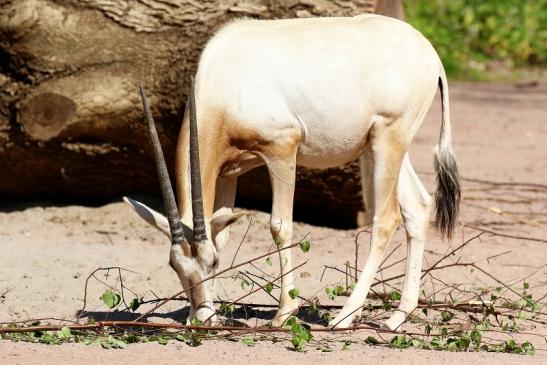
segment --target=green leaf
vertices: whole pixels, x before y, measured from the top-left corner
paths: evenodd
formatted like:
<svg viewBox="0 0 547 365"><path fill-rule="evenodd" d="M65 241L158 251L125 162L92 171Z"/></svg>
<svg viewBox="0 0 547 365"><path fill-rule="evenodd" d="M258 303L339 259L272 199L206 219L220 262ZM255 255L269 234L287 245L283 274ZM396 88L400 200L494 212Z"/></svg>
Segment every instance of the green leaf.
<svg viewBox="0 0 547 365"><path fill-rule="evenodd" d="M465 350L469 348L470 342L470 338L465 336L463 336L459 338L458 342L458 346L461 350Z"/></svg>
<svg viewBox="0 0 547 365"><path fill-rule="evenodd" d="M126 347L127 347L127 343L124 341L120 339L116 338L111 335L109 335L106 340L107 341L103 341L103 347L107 348L117 348L122 349ZM106 347L104 345L106 342Z"/></svg>
<svg viewBox="0 0 547 365"><path fill-rule="evenodd" d="M163 345L167 345L169 341L169 339L165 337L159 337L157 341L159 345L160 344Z"/></svg>
<svg viewBox="0 0 547 365"><path fill-rule="evenodd" d="M390 295L391 300L395 301L400 300L401 296L401 293L399 291L395 290L393 290Z"/></svg>
<svg viewBox="0 0 547 365"><path fill-rule="evenodd" d="M341 295L345 293L345 288L341 285L337 285L332 288L327 287L325 290L326 293L331 300L334 300L336 297Z"/></svg>
<svg viewBox="0 0 547 365"><path fill-rule="evenodd" d="M325 322L329 323L333 318L332 319L332 314L329 312L324 312L321 316L321 317Z"/></svg>
<svg viewBox="0 0 547 365"><path fill-rule="evenodd" d="M444 312L441 312L442 321L445 322L449 322L454 316L455 315L451 312L447 311L442 311Z"/></svg>
<svg viewBox="0 0 547 365"><path fill-rule="evenodd" d="M273 284L270 282L266 284L264 288L267 293L271 293L273 289Z"/></svg>
<svg viewBox="0 0 547 365"><path fill-rule="evenodd" d="M521 352L528 355L532 355L535 353L535 349L532 343L531 343L527 341L521 345Z"/></svg>
<svg viewBox="0 0 547 365"><path fill-rule="evenodd" d="M235 309L235 307L233 303L221 303L219 310L221 314L225 316L231 314Z"/></svg>
<svg viewBox="0 0 547 365"><path fill-rule="evenodd" d="M311 244L310 243L308 240L302 240L299 245L302 252L307 253L310 249Z"/></svg>
<svg viewBox="0 0 547 365"><path fill-rule="evenodd" d="M390 340L390 345L395 348L406 348L407 346L406 336L402 335L398 335L394 337L393 337L391 341Z"/></svg>
<svg viewBox="0 0 547 365"><path fill-rule="evenodd" d="M246 289L250 284L250 282L248 280L244 279L242 279L241 284L240 283L242 289L245 290L246 290Z"/></svg>
<svg viewBox="0 0 547 365"><path fill-rule="evenodd" d="M190 338L190 342L188 344L191 346L196 347L201 345L203 341L203 336L192 334Z"/></svg>
<svg viewBox="0 0 547 365"><path fill-rule="evenodd" d="M115 339L114 343L117 348L122 349L126 348L127 347L127 343L124 341L120 339Z"/></svg>
<svg viewBox="0 0 547 365"><path fill-rule="evenodd" d="M484 331L488 329L490 325L489 321L484 321L480 323L474 328L479 331Z"/></svg>
<svg viewBox="0 0 547 365"><path fill-rule="evenodd" d="M111 309L119 305L120 301L121 301L121 297L120 295L109 290L103 293L101 298L107 307L111 308Z"/></svg>
<svg viewBox="0 0 547 365"><path fill-rule="evenodd" d="M376 338L372 336L369 336L365 339L365 343L369 344L374 345L378 344L379 342Z"/></svg>
<svg viewBox="0 0 547 365"><path fill-rule="evenodd" d="M508 352L515 352L518 348L519 347L513 339L510 339L505 341L505 347Z"/></svg>
<svg viewBox="0 0 547 365"><path fill-rule="evenodd" d="M453 352L458 351L458 344L455 340L454 342L449 342L447 348L448 350Z"/></svg>
<svg viewBox="0 0 547 365"><path fill-rule="evenodd" d="M84 344L91 346L100 347L101 345L101 340L100 338L96 338L94 339L86 339L84 342Z"/></svg>
<svg viewBox="0 0 547 365"><path fill-rule="evenodd" d="M249 337L246 337L242 339L242 341L243 343L250 347L254 347L256 344L257 343L253 338Z"/></svg>
<svg viewBox="0 0 547 365"><path fill-rule="evenodd" d="M431 348L436 350L443 349L444 347L444 343L442 339L438 337L436 337L432 339L429 344Z"/></svg>
<svg viewBox="0 0 547 365"><path fill-rule="evenodd" d="M286 324L291 324L291 331L293 335L292 341L291 341L294 347L297 351L303 351L306 343L308 343L313 337L309 329L298 323L295 317L290 317Z"/></svg>
<svg viewBox="0 0 547 365"><path fill-rule="evenodd" d="M69 328L67 327L62 327L60 331L57 332L57 334L58 338L63 339L69 339L71 336L71 332Z"/></svg>
<svg viewBox="0 0 547 365"><path fill-rule="evenodd" d="M298 288L294 288L292 289L288 292L288 293L291 299L294 299L298 297L300 293L299 289Z"/></svg>
<svg viewBox="0 0 547 365"><path fill-rule="evenodd" d="M139 337L133 334L131 334L126 337L126 343L138 343L139 341Z"/></svg>
<svg viewBox="0 0 547 365"><path fill-rule="evenodd" d="M477 330L475 330L470 333L471 341L475 344L477 345L480 344L482 337L481 333Z"/></svg>
<svg viewBox="0 0 547 365"><path fill-rule="evenodd" d="M270 266L272 266L272 261L270 257L269 257L267 258L266 259L266 263Z"/></svg>
<svg viewBox="0 0 547 365"><path fill-rule="evenodd" d="M189 335L182 333L180 333L175 336L175 339L179 341L184 342L188 341L190 337L189 336Z"/></svg>
<svg viewBox="0 0 547 365"><path fill-rule="evenodd" d="M299 336L294 336L291 341L292 344L296 350L301 351L302 351L306 343L306 341L302 338Z"/></svg>
<svg viewBox="0 0 547 365"><path fill-rule="evenodd" d="M129 307L130 307L132 311L136 311L140 306L141 304L138 298L133 298L131 302L130 303Z"/></svg>
<svg viewBox="0 0 547 365"><path fill-rule="evenodd" d="M346 351L351 350L351 346L353 343L352 341L346 340L343 345L342 350Z"/></svg>
<svg viewBox="0 0 547 365"><path fill-rule="evenodd" d="M284 327L291 327L298 323L296 317L292 316L285 321Z"/></svg>

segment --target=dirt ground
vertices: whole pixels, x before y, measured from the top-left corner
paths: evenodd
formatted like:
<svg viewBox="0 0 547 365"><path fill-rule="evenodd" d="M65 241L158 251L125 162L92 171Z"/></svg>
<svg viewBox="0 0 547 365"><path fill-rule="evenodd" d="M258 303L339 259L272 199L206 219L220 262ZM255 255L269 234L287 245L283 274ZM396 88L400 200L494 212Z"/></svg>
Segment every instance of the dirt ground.
<svg viewBox="0 0 547 365"><path fill-rule="evenodd" d="M521 291L523 278L527 277L534 298L541 298L547 291L547 184L547 85L521 88L513 85L453 84L451 88L451 109L454 146L459 164L464 192L460 218L462 225L452 242L443 242L431 227L423 266L428 267L452 248L478 233L473 227L520 238L484 234L445 262L474 262L499 280ZM124 285L146 299L166 297L181 289L174 271L168 266L168 241L134 215L123 203L116 202L97 208L74 206L33 206L25 205L5 207L0 213L0 323L40 318L73 319L82 305L86 277L97 267L119 266L135 272L123 272ZM254 349L239 342L211 340L198 347L173 342L165 346L150 343L134 344L123 350L105 350L81 344L50 346L0 340L0 363L5 364L57 364L63 362L94 364L130 362L136 364L184 362L215 363L222 361L241 364L262 363L283 364L292 362L305 363L385 364L389 363L418 364L547 364L547 325L543 323L525 323L520 332L512 335L517 342L529 341L537 348L534 356L487 353L456 353L420 350L397 350L363 344L367 332L343 334L358 342L348 351L343 351L340 342L333 342L333 353L317 352L312 344L307 354L290 351L290 342L260 341ZM347 260L354 261L354 240L359 230L337 230L297 223L294 229L295 240L307 235L313 246L307 255L295 249L294 264L310 259L295 275L302 297L318 296L323 304L343 304L345 297L330 301L323 292L325 287L344 282L346 275L331 269L324 270L325 265L343 269ZM252 211L232 228L231 243L221 254L220 267L226 267L231 263L239 243L245 237L235 262L240 262L272 249L267 213ZM433 191L432 149L439 133L440 103L437 97L411 148L411 160L429 190ZM494 280L476 271L459 266L437 272L438 281L425 280L423 287L431 293L440 281L473 289L500 286ZM88 290L87 315L99 319L128 319L128 314L109 313L99 298L106 286L91 279ZM404 262L389 266L405 257L405 236L402 228L397 231L387 252L399 247L387 260L377 278L387 278L404 272ZM149 320L162 322L181 321L188 314L183 302L177 301L164 306ZM227 275L217 280L217 296L223 300L232 300L244 294L239 281ZM255 325L273 317L274 307L260 307L249 313L239 313L235 319ZM359 265L363 265L368 248L368 234L360 234ZM251 303L275 304L274 300L262 292L244 300ZM277 275L275 261L272 268L261 259L256 266L267 274ZM107 278L102 271L97 277L116 285L117 274L111 271ZM424 328L407 322L402 331ZM507 335L492 333L492 340L507 339ZM376 320L387 317L390 313L380 313ZM394 286L401 289L401 281L394 281ZM147 310L151 305L143 305L138 311ZM448 300L440 293L436 300ZM391 290L379 285L377 291Z"/></svg>

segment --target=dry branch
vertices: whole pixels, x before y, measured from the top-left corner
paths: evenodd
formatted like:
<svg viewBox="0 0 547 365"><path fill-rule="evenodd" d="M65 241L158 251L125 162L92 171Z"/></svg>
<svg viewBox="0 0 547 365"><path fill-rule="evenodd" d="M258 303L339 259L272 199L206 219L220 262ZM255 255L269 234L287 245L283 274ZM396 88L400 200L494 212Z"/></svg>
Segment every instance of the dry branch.
<svg viewBox="0 0 547 365"><path fill-rule="evenodd" d="M533 237L514 235L507 234L501 233L494 231L471 225L466 224L465 226L482 232L497 236L514 239L523 240L534 241L538 242L547 243L547 239L544 239Z"/></svg>

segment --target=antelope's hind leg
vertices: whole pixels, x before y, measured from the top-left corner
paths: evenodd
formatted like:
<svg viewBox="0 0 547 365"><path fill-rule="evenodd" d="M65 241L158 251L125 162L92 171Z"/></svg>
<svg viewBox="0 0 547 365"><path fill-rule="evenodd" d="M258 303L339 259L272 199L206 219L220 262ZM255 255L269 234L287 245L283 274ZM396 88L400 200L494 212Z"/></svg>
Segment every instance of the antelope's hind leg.
<svg viewBox="0 0 547 365"><path fill-rule="evenodd" d="M339 314L329 323L330 327L346 328L350 326L354 319L360 317L361 312L371 285L392 235L400 220L399 203L397 197L397 185L401 164L407 148L407 138L398 126L402 120L398 120L393 123L376 124L373 128L371 148L370 160L365 165L373 168L372 177L372 198L367 208L372 215L372 230L370 251L355 288Z"/></svg>
<svg viewBox="0 0 547 365"><path fill-rule="evenodd" d="M370 226L372 223L374 213L373 208L374 201L373 182L374 162L372 152L371 150L366 150L360 158L360 172L363 202L364 211L360 215L358 224L361 226Z"/></svg>
<svg viewBox="0 0 547 365"><path fill-rule="evenodd" d="M414 311L418 305L419 291L421 279L421 271L426 235L429 223L430 208L432 201L427 191L416 174L410 162L407 154L404 159L399 178L398 191L400 207L407 235L407 258L404 285L399 306L395 312L385 323L386 327L392 330L398 330L410 313Z"/></svg>

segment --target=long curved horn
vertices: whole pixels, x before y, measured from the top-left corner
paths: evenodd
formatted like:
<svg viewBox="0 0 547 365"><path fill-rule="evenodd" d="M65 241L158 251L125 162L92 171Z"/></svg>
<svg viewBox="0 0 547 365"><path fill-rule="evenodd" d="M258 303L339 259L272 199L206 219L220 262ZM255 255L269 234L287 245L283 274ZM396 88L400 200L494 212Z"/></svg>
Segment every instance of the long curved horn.
<svg viewBox="0 0 547 365"><path fill-rule="evenodd" d="M145 117L149 130L149 136L152 147L162 194L166 215L169 225L171 236L171 242L173 245L178 244L182 244L186 239L184 235L182 223L180 219L174 195L164 157L160 143L147 99L145 95L143 85L140 86L140 91Z"/></svg>
<svg viewBox="0 0 547 365"><path fill-rule="evenodd" d="M194 239L194 243L199 243L207 240L207 236L205 227L202 196L202 189L200 169L198 136L196 112L195 97L195 83L192 75L190 82L191 84L188 100L189 104L190 120L190 161L191 183L192 209Z"/></svg>

